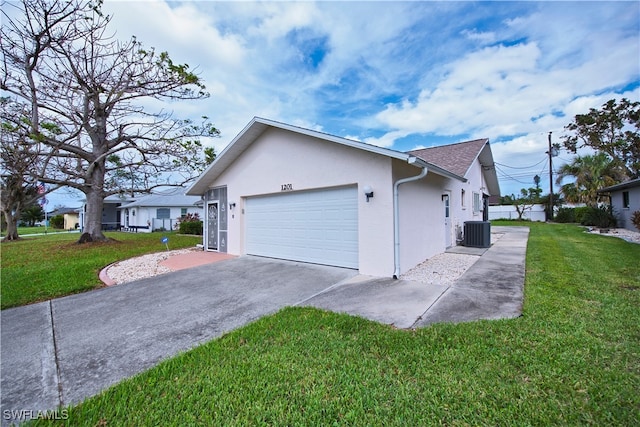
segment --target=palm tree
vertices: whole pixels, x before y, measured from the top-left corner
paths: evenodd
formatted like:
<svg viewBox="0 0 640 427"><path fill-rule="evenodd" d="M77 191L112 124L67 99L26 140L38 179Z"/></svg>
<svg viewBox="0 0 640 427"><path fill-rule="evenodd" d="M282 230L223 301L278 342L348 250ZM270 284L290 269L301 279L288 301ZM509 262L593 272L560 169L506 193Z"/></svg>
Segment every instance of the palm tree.
<svg viewBox="0 0 640 427"><path fill-rule="evenodd" d="M36 222L41 221L45 218L45 214L43 208L38 204L34 204L26 208L25 208L21 216L22 221L26 222L30 227L34 226Z"/></svg>
<svg viewBox="0 0 640 427"><path fill-rule="evenodd" d="M590 206L597 206L599 199L598 190L605 187L616 184L626 179L626 171L615 162L614 162L606 153L598 153L594 155L578 156L574 158L572 162L564 165L559 169L556 182L559 185L565 177L575 177L575 182L562 185L561 191L567 201L573 203L584 203Z"/></svg>

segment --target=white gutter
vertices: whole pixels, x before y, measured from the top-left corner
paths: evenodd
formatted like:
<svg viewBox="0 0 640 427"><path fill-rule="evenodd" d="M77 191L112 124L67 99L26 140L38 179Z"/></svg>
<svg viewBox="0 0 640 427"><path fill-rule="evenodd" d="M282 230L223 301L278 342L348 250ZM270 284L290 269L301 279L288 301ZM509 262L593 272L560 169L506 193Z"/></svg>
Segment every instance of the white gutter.
<svg viewBox="0 0 640 427"><path fill-rule="evenodd" d="M399 216L399 186L405 183L422 179L427 175L428 169L424 162L418 162L417 158L412 156L406 161L412 165L417 164L423 168L419 175L401 179L395 182L394 187L393 201L394 215L394 262L395 268L393 278L398 279L400 272L400 259Z"/></svg>

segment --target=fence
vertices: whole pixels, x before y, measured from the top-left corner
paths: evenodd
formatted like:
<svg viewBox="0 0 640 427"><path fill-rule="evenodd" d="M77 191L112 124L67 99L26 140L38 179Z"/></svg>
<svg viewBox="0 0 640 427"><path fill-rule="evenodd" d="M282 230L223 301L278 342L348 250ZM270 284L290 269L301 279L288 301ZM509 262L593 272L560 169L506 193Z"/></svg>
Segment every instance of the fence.
<svg viewBox="0 0 640 427"><path fill-rule="evenodd" d="M163 219L153 218L151 231L169 231L173 230L178 227L179 220L173 219Z"/></svg>
<svg viewBox="0 0 640 427"><path fill-rule="evenodd" d="M504 219L518 219L519 216L514 205L500 205L498 206L489 206L489 220ZM523 214L521 218L533 221L546 221L545 206L540 204L536 204L531 207L531 209L527 209Z"/></svg>

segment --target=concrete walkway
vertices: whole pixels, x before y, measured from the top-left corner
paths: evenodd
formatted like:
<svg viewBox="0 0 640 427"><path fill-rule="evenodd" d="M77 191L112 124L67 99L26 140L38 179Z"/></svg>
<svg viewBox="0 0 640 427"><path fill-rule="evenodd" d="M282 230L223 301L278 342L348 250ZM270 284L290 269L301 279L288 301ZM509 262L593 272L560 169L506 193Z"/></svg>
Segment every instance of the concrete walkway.
<svg viewBox="0 0 640 427"><path fill-rule="evenodd" d="M305 301L304 305L356 315L401 328L412 328L423 327L433 323L449 322L454 323L486 319L514 318L520 316L522 312L526 250L529 233L529 227L506 227L494 226L491 233L504 234L490 248L454 247L446 252L479 256L478 260L459 278L451 286L429 285L412 281L358 276Z"/></svg>
<svg viewBox="0 0 640 427"><path fill-rule="evenodd" d="M415 323L414 327L422 327L432 323L450 322L454 323L484 319L514 318L521 316L523 303L525 272L526 251L529 233L529 227L492 227L492 232L506 233L482 254L478 261L469 268Z"/></svg>
<svg viewBox="0 0 640 427"><path fill-rule="evenodd" d="M37 415L37 411L53 410L60 405L76 404L125 378L146 370L164 359L203 343L286 306L311 306L358 315L401 328L422 327L433 323L517 317L521 314L528 227L493 227L492 231L506 233L489 249L463 248L479 256L478 261L450 287L428 285L409 281L359 276L355 270L249 257L242 257L186 269L130 283L7 310L1 311L1 387L2 425Z"/></svg>

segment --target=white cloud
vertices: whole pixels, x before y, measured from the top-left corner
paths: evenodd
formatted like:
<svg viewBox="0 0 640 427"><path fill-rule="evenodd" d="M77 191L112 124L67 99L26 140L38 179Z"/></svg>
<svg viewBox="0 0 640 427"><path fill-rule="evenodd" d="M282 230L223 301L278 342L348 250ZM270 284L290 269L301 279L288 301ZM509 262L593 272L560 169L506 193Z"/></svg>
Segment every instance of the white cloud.
<svg viewBox="0 0 640 427"><path fill-rule="evenodd" d="M480 32L475 29L470 30L465 29L460 33L470 40L477 41L484 44L488 44L492 43L496 41L496 34L493 32Z"/></svg>
<svg viewBox="0 0 640 427"><path fill-rule="evenodd" d="M404 131L408 133L416 132L421 133L433 132L443 135L454 135L468 133L480 133L494 129L509 134L518 133L517 124L521 121L539 113L536 102L531 95L530 81L537 78L536 61L541 53L534 43L509 47L502 46L488 47L468 55L450 65L450 71L434 90L424 89L415 102L405 100L401 105L390 105L377 116L381 123L390 128Z"/></svg>
<svg viewBox="0 0 640 427"><path fill-rule="evenodd" d="M530 165L533 157L545 155L548 130L558 139L572 117L617 96L640 99L638 88L620 95L621 88L640 79L637 3L603 2L503 2L216 2L118 2L107 0L104 8L115 14L113 22L124 39L133 34L145 45L168 51L175 61L197 67L212 97L205 101L171 106L178 116L209 116L222 131L222 137L211 142L220 151L256 115L405 151L416 145L431 146L430 136L464 138L490 137L496 159L511 166ZM325 56L317 68L305 67L304 49L290 40L293 29L326 41ZM408 137L425 134L424 145ZM397 142L411 140L406 148Z"/></svg>

